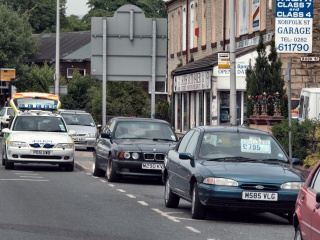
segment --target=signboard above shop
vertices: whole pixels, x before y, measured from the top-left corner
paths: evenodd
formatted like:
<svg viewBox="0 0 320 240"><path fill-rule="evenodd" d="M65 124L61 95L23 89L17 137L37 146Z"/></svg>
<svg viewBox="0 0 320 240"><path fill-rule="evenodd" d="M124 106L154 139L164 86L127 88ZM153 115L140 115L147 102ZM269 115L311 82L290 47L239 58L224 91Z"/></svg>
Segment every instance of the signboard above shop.
<svg viewBox="0 0 320 240"><path fill-rule="evenodd" d="M11 80L16 78L16 73L15 69L3 68L1 68L0 71L0 75L1 81L5 81L10 82Z"/></svg>
<svg viewBox="0 0 320 240"><path fill-rule="evenodd" d="M312 43L313 21L313 0L299 0L301 1L293 0L289 0L285 1L281 0L276 0L276 21L275 28L276 26L275 39L276 47L278 53L312 53Z"/></svg>

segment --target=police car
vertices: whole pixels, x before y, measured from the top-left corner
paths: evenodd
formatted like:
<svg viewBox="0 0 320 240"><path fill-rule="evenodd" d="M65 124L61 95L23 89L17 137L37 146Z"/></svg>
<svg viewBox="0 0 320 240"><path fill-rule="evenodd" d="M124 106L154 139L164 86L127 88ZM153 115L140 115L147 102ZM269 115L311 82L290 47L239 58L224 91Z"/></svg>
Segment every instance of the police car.
<svg viewBox="0 0 320 240"><path fill-rule="evenodd" d="M74 141L70 135L74 134L73 130L68 131L65 123L61 115L49 111L37 110L28 110L21 113L15 115L15 116L9 127L2 130L4 134L2 150L2 165L4 165L6 169L14 169L14 164L33 163L39 163L56 164L68 171L74 171L74 158L75 148Z"/></svg>

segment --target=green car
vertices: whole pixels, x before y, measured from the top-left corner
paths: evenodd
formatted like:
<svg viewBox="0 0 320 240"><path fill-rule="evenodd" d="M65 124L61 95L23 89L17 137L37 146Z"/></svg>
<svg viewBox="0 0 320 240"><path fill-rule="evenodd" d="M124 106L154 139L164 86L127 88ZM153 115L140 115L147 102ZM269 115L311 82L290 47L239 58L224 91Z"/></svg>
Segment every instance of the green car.
<svg viewBox="0 0 320 240"><path fill-rule="evenodd" d="M270 212L286 216L291 224L296 200L299 191L305 180L303 174L293 167L297 164L301 164L299 159L290 159L277 140L269 133L244 127L206 126L192 128L187 132L174 149L169 150L165 159L165 166L162 172L163 180L165 184L165 206L171 208L178 207L180 198L192 202L192 219L204 219L206 215L206 209L210 208L222 210L240 210L258 212Z"/></svg>

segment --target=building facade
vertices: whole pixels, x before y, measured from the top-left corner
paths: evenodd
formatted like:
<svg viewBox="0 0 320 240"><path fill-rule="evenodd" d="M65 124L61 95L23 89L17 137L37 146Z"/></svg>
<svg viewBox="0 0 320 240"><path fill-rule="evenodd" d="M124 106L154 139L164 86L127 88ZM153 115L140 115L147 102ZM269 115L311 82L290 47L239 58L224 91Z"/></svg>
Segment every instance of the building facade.
<svg viewBox="0 0 320 240"><path fill-rule="evenodd" d="M218 53L229 53L229 0L171 0L166 3L168 14L168 92L171 97L173 109L173 118L172 122L177 132L184 132L192 127L200 125L214 125L225 124L230 125L229 116L230 76L229 69L220 64L222 59ZM276 0L230 0L235 5L236 51L236 73L237 109L237 124L243 124L246 119L246 88L245 71L250 61L253 66L257 54L255 49L261 34L266 43L275 38L276 31L275 26ZM319 62L301 62L301 57L311 54L282 54L277 55L283 63L283 75L285 75L288 62L291 62L291 79L292 99L298 99L302 87L320 87ZM313 46L313 55L319 55L319 12L320 2L314 1Z"/></svg>

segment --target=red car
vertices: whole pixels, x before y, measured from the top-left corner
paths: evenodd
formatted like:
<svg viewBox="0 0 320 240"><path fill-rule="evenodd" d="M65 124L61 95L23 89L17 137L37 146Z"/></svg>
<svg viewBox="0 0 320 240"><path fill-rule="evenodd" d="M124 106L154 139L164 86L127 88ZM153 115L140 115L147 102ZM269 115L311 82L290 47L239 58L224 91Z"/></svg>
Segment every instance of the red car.
<svg viewBox="0 0 320 240"><path fill-rule="evenodd" d="M295 213L293 219L293 223L295 230L295 240L301 239L306 240L320 240L320 160L309 175L300 191L296 202Z"/></svg>

